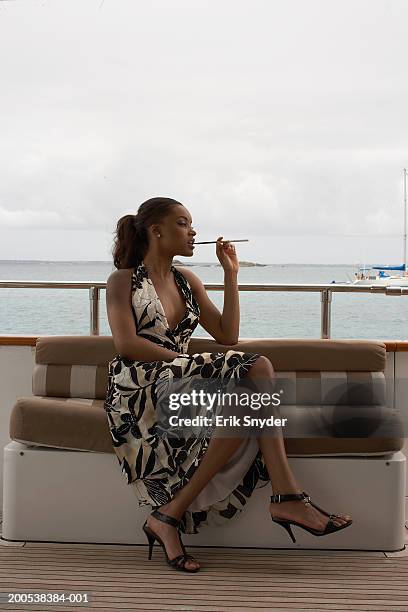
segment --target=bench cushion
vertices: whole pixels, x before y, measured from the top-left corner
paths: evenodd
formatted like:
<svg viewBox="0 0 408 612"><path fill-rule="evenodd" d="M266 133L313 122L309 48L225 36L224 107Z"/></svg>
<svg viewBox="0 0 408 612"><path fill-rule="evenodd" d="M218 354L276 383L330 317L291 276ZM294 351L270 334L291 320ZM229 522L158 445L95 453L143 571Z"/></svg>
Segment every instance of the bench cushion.
<svg viewBox="0 0 408 612"><path fill-rule="evenodd" d="M22 397L17 399L10 418L10 438L30 445L109 453L114 453L103 400L94 399L47 397ZM288 455L353 454L351 455L384 454L399 450L403 447L404 439L395 437L385 438L372 437L362 438L349 438L318 437L314 438L288 438L284 441ZM314 425L312 407L305 407L303 412L310 410L311 426Z"/></svg>
<svg viewBox="0 0 408 612"><path fill-rule="evenodd" d="M226 352L230 347L242 351L259 353L268 357L277 372L298 372L297 377L300 381L305 372L327 372L326 379L330 378L330 372L381 372L385 369L386 357L386 349L383 343L375 341L358 340L252 339L241 340L235 345L222 345L211 339L193 337L190 341L188 353L192 354L200 352ZM107 363L117 355L111 336L45 336L37 339L35 361L32 379L33 394L39 396L76 397L105 399L107 386ZM321 400L311 397L312 404Z"/></svg>
<svg viewBox="0 0 408 612"><path fill-rule="evenodd" d="M33 445L97 452L114 453L104 404L107 386L107 365L117 354L112 336L44 336L37 339L33 377L33 397L18 397L10 418L10 438ZM222 345L209 338L191 337L188 354L203 352L225 352L230 348L246 352L255 352L269 357L287 394L282 399L283 404L305 407L307 421L314 422L313 405L347 404L358 409L359 404L382 404L385 393L384 371L386 360L386 348L382 342L367 340L273 339L244 339L233 345ZM402 449L404 440L396 435L387 437L347 438L324 437L287 438L285 443L288 455L345 454L383 454Z"/></svg>
<svg viewBox="0 0 408 612"><path fill-rule="evenodd" d="M277 371L289 371L293 370L304 371L384 371L386 362L386 348L384 343L374 340L291 339L256 339L241 339L236 345L222 345L209 338L194 337L190 339L188 354L200 352L225 352L231 348L247 352L258 352L268 357ZM37 339L35 359L37 364L74 365L106 365L117 355L112 336L44 336Z"/></svg>

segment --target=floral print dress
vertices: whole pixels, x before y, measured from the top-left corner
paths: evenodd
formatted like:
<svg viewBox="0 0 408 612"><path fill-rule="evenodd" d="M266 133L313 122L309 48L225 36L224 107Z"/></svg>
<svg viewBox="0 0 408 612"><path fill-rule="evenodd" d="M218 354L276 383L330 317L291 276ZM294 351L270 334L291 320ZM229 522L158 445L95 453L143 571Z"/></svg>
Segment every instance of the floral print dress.
<svg viewBox="0 0 408 612"><path fill-rule="evenodd" d="M232 379L237 380L246 374L259 355L230 349L225 352L210 352L187 354L190 337L199 322L200 310L186 277L172 265L172 270L176 282L186 302L184 318L171 330L164 311L143 261L132 271L132 307L137 334L163 347L179 353L178 357L170 360L136 361L117 355L108 365L108 387L104 407L106 411L114 449L127 484L131 486L140 504L156 507L168 502L177 490L188 482L205 454L210 438L193 436L180 439L163 436L158 427L156 410L160 389L169 385L174 378L181 379L188 386L197 375L203 378L216 378L225 383ZM221 525L235 516L242 510L255 488L265 485L270 480L256 440L252 439L244 441L226 465L208 484L185 513L179 528L186 533L197 533L201 525Z"/></svg>

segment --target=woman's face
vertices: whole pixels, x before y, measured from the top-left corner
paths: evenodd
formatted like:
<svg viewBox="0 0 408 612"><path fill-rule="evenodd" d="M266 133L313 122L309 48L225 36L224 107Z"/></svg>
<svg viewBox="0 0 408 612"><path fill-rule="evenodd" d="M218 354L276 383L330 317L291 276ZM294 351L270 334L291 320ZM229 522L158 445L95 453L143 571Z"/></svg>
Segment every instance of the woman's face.
<svg viewBox="0 0 408 612"><path fill-rule="evenodd" d="M192 256L194 249L194 237L196 233L192 226L192 219L188 210L183 205L174 205L170 211L159 225L160 238L158 240L158 245L173 255Z"/></svg>

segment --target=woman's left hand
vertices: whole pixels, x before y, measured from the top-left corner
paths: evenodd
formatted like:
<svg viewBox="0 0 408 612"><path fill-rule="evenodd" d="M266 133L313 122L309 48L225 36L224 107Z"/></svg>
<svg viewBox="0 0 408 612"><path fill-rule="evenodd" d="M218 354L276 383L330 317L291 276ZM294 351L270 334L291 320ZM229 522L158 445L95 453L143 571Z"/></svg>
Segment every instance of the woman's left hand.
<svg viewBox="0 0 408 612"><path fill-rule="evenodd" d="M221 265L225 271L229 271L233 272L238 273L239 268L239 264L236 253L235 246L228 241L222 241L223 235L217 239L216 248L216 253Z"/></svg>

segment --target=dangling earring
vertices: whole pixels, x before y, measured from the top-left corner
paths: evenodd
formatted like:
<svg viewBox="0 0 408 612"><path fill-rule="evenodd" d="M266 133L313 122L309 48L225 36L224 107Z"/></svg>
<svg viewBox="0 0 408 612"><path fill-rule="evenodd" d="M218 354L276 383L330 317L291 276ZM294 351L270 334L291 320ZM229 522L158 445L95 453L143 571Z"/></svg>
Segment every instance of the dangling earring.
<svg viewBox="0 0 408 612"><path fill-rule="evenodd" d="M156 236L159 238L162 236L159 234Z"/></svg>

